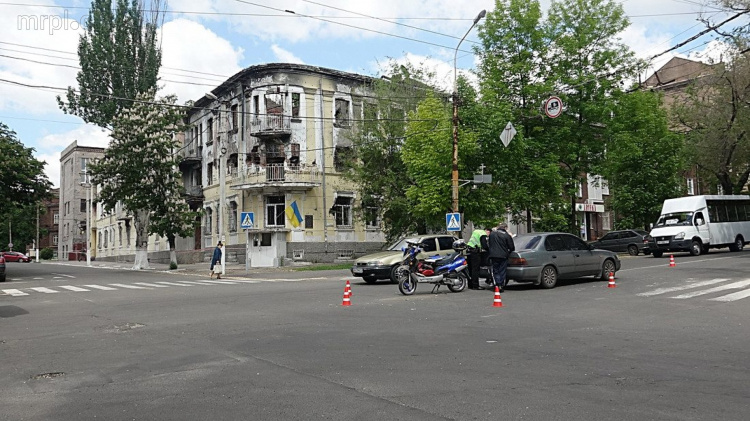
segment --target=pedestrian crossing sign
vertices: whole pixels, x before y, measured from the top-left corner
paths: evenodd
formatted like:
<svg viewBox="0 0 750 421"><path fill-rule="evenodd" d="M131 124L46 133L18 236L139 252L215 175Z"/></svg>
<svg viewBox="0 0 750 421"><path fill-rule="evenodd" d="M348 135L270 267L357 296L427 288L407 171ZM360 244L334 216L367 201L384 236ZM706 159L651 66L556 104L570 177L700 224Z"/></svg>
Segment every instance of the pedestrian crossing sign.
<svg viewBox="0 0 750 421"><path fill-rule="evenodd" d="M244 229L250 229L254 228L254 212L241 212L241 228Z"/></svg>
<svg viewBox="0 0 750 421"><path fill-rule="evenodd" d="M456 231L461 231L461 217L460 213L446 213L446 219L447 231L451 232Z"/></svg>

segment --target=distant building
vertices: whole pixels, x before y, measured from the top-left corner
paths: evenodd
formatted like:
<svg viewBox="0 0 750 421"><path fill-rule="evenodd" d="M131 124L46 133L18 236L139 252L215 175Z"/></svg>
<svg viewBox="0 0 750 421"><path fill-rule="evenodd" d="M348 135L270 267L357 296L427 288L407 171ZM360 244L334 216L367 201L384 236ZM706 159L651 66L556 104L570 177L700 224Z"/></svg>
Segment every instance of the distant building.
<svg viewBox="0 0 750 421"><path fill-rule="evenodd" d="M44 212L40 214L39 226L40 228L40 236L38 249L40 250L48 247L53 249L53 255L56 259L58 255L58 245L60 236L59 227L60 218L59 207L59 201L60 189L56 188L51 190L52 197L42 202L42 207L44 208Z"/></svg>

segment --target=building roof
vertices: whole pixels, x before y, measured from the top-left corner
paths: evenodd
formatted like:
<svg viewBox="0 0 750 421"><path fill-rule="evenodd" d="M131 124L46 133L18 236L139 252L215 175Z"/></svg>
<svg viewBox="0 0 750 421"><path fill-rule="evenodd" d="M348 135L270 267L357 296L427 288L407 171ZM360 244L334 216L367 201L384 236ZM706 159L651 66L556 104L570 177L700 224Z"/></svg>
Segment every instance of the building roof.
<svg viewBox="0 0 750 421"><path fill-rule="evenodd" d="M683 84L705 75L710 72L713 66L705 63L678 57L674 57L670 60L643 82L642 86L645 88L658 89L666 89L671 86Z"/></svg>

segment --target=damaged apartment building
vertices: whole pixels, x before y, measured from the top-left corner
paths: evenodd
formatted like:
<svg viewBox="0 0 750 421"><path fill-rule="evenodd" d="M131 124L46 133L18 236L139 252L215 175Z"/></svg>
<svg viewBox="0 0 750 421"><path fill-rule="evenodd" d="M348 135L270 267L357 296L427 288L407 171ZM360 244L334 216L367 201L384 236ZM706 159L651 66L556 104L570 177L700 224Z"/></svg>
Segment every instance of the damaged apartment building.
<svg viewBox="0 0 750 421"><path fill-rule="evenodd" d="M362 116L369 77L334 70L299 64L265 64L247 67L195 102L187 117L189 128L185 136L181 168L189 202L203 212L200 232L196 232L196 243L209 250L221 239L227 247L227 257L244 263L246 257L250 267L280 266L293 260L317 262L331 262L379 249L385 240L378 218L359 219L354 211L362 205L355 185L342 176L341 158L351 156L353 131Z"/></svg>

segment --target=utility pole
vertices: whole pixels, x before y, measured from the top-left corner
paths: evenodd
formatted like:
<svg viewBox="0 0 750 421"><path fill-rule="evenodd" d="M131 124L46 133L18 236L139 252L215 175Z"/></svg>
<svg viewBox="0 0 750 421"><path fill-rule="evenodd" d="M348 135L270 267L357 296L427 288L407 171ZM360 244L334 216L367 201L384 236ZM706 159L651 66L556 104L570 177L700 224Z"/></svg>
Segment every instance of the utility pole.
<svg viewBox="0 0 750 421"><path fill-rule="evenodd" d="M36 262L39 263L39 204L37 204L36 208L36 233L35 250L34 248L35 254Z"/></svg>

